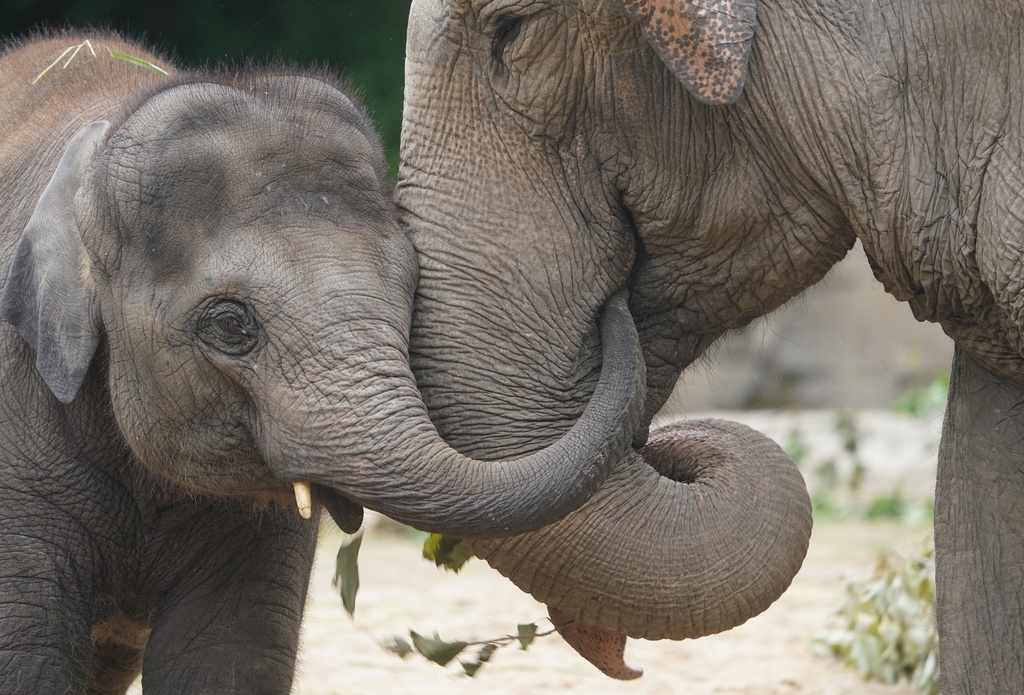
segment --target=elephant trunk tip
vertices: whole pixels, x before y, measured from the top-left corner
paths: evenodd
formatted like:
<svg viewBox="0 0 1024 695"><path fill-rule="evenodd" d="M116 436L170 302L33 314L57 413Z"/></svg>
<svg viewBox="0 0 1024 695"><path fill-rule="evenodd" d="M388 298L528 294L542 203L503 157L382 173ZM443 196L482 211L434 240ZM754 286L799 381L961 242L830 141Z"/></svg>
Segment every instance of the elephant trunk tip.
<svg viewBox="0 0 1024 695"><path fill-rule="evenodd" d="M634 680L643 676L643 669L627 663L624 659L624 652L627 640L627 635L607 631L571 618L559 609L548 605L549 617L557 632L571 647L608 677L618 680Z"/></svg>

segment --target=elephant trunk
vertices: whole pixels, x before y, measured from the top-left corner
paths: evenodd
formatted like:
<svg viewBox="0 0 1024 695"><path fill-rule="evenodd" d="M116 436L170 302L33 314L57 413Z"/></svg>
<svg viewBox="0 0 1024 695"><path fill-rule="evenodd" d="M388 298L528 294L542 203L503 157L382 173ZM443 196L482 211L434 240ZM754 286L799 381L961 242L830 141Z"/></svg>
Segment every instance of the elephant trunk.
<svg viewBox="0 0 1024 695"><path fill-rule="evenodd" d="M610 632L646 639L692 638L727 630L763 611L787 588L806 554L811 527L811 509L806 487L794 463L774 442L741 424L708 419L670 426L654 432L639 456L628 456L585 505L556 524L534 533L498 540L470 540L473 550L521 588L568 617Z"/></svg>
<svg viewBox="0 0 1024 695"><path fill-rule="evenodd" d="M407 364L395 362L389 375L378 372L368 377L384 395L373 413L363 413L358 405L341 411L352 398L341 393L325 414L317 417L325 431L321 436L298 433L283 440L312 439L318 441L298 455L277 448L277 454L268 457L278 477L289 482L309 482L333 490L351 500L421 530L458 536L497 537L533 531L564 517L592 496L627 451L640 420L645 397L645 370L636 330L622 294L608 300L600 321L603 361L599 383L582 416L560 440L533 454L510 461L484 462L466 457L445 444L431 422ZM364 419L371 423L352 424L352 419ZM267 440L272 443L276 436L267 433Z"/></svg>

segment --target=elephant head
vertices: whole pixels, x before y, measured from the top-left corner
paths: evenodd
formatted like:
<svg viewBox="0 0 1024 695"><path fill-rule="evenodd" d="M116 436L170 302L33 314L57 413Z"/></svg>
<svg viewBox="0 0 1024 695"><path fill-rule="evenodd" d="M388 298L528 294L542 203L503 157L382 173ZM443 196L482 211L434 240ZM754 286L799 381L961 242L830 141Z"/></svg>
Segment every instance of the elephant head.
<svg viewBox="0 0 1024 695"><path fill-rule="evenodd" d="M742 142L713 141L722 105L737 100L746 78L755 18L754 4L745 0L711 0L697 4L668 0L414 0L409 25L402 163L396 196L421 264L410 343L411 364L432 419L445 439L469 455L493 459L523 455L559 438L576 419L597 381L599 340L590 316L611 297L627 288L647 367L646 426L664 403L682 370L727 329L741 327L817 280L846 252L852 236L807 245L769 265L745 196L704 198L705 186L724 180L741 193L754 184L743 167L710 169L716 147L739 159L746 155ZM755 432L715 422L662 432L640 452L628 452L592 501L554 526L513 538L470 544L495 567L563 615L611 632L655 639L692 637L728 629L767 607L788 585L806 553L811 511L803 480L786 454ZM762 216L773 211L770 195L756 203Z"/></svg>
<svg viewBox="0 0 1024 695"><path fill-rule="evenodd" d="M632 322L621 298L607 303L601 324L604 361L601 390L574 429L551 448L497 465L472 460L443 444L429 420L408 366L407 339L417 267L414 251L396 219L379 144L364 112L326 76L259 73L172 76L124 108L120 119L90 123L71 139L16 246L0 309L36 352L39 387L66 404L75 398L88 374L105 377L113 414L127 445L142 466L192 494L288 499L293 482L306 491L309 483L345 527L358 526L362 504L424 529L487 536L536 528L575 509L598 487L631 438L643 399L643 366Z"/></svg>

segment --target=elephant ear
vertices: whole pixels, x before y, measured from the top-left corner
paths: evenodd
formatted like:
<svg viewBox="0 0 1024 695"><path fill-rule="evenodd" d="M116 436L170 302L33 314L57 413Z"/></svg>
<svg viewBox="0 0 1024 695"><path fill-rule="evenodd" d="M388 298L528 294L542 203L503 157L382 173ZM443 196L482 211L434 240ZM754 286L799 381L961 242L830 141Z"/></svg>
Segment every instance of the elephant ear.
<svg viewBox="0 0 1024 695"><path fill-rule="evenodd" d="M15 326L23 338L36 350L36 368L59 401L70 404L80 388L100 338L100 325L96 294L90 272L90 262L78 230L76 210L76 196L82 184L88 165L109 128L109 122L99 121L85 126L72 139L37 204L20 238L0 301L0 317Z"/></svg>
<svg viewBox="0 0 1024 695"><path fill-rule="evenodd" d="M744 85L756 18L756 0L619 0L628 15L639 24L647 40L685 88L699 100L710 105L731 104L737 100Z"/></svg>

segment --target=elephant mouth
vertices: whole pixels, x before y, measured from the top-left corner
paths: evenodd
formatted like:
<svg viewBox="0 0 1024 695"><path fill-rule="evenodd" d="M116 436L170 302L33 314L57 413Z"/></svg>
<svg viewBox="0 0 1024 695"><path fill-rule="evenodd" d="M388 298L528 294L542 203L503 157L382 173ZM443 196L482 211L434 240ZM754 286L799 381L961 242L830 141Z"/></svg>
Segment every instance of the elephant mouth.
<svg viewBox="0 0 1024 695"><path fill-rule="evenodd" d="M315 486L316 497L328 512L336 524L343 532L351 534L356 533L363 524L364 511L362 506L333 490L322 486ZM300 482L295 484L297 506L304 517L309 518L302 513L303 503L310 504L311 490L309 495L306 491L299 492Z"/></svg>

